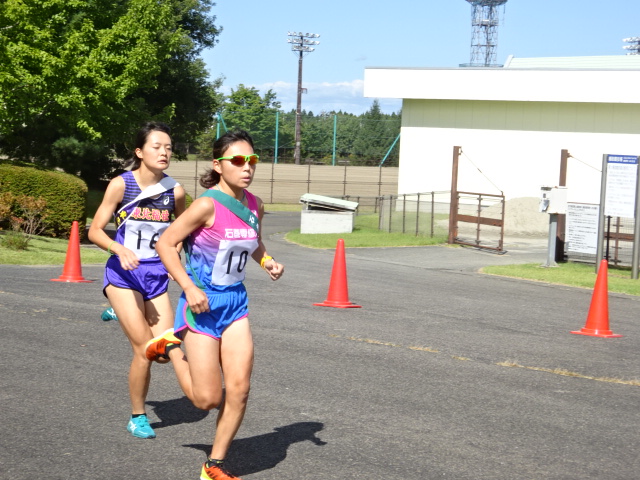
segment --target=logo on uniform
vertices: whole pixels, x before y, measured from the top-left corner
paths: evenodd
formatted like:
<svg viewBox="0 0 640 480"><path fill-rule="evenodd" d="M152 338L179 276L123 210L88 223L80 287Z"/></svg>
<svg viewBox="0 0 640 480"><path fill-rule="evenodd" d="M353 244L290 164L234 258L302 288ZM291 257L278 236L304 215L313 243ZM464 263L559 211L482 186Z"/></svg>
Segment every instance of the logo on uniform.
<svg viewBox="0 0 640 480"><path fill-rule="evenodd" d="M170 200L169 196L164 196L163 200L163 204L166 205L168 205L170 201Z"/></svg>

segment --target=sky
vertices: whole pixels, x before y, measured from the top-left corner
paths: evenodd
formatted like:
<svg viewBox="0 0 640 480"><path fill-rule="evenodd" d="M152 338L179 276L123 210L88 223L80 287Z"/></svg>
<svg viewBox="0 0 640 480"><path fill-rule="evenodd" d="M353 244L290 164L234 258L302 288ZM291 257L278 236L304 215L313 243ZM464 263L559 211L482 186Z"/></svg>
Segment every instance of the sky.
<svg viewBox="0 0 640 480"><path fill-rule="evenodd" d="M321 44L303 58L302 86L308 90L302 97L302 109L317 114L334 110L358 115L370 109L374 99L363 97L364 69L371 67L447 68L470 62L471 50L471 5L465 0L323 0L316 2L285 0L217 0L210 13L216 17L215 25L222 28L218 45L202 52L202 56L212 79L224 76L223 93L228 94L240 84L258 89L263 96L269 89L274 91L283 111L295 110L298 75L298 55L287 42L289 32L317 33ZM640 36L640 0L507 0L498 30L497 63L503 64L510 55L523 58L543 57L609 55L625 55L623 38ZM383 112L391 113L400 111L401 99L381 99L379 103ZM459 88L473 88L462 84Z"/></svg>

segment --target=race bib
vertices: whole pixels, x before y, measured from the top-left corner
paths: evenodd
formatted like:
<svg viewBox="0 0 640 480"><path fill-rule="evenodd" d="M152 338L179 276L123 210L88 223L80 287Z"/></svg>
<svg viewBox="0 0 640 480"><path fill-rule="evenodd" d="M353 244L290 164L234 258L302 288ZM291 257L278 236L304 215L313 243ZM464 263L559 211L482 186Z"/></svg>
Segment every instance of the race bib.
<svg viewBox="0 0 640 480"><path fill-rule="evenodd" d="M231 285L244 280L246 266L257 246L257 241L254 239L248 240L222 240L218 251L212 272L212 276L211 283L217 285Z"/></svg>
<svg viewBox="0 0 640 480"><path fill-rule="evenodd" d="M161 234L168 226L168 224L160 223L150 223L139 221L133 221L129 220L125 226L124 246L134 252L141 259L152 258L157 256L155 246Z"/></svg>

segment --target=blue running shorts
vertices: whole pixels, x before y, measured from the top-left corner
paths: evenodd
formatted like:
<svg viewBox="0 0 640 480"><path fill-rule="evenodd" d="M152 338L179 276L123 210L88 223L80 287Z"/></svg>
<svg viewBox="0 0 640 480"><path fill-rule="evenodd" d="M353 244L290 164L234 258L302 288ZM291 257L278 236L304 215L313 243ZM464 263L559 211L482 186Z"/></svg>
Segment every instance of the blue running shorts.
<svg viewBox="0 0 640 480"><path fill-rule="evenodd" d="M209 300L210 311L194 315L189 308L183 292L178 302L174 326L174 331L177 337L182 338L180 332L187 329L219 340L227 327L231 324L248 316L248 299L245 287L242 282L227 286L213 286L204 290Z"/></svg>
<svg viewBox="0 0 640 480"><path fill-rule="evenodd" d="M145 301L158 297L168 291L169 278L166 270L159 257L155 258L141 260L139 266L134 270L125 270L121 267L119 259L116 255L112 255L107 261L105 268L103 294L107 296L105 290L107 286L112 285L118 288L134 290L140 292Z"/></svg>

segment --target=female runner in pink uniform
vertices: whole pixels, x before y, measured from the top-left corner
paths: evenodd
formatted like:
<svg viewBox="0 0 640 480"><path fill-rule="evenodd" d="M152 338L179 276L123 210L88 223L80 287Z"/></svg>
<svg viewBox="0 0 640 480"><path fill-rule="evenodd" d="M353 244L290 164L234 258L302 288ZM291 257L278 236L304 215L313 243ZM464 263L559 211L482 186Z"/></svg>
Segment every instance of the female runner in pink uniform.
<svg viewBox="0 0 640 480"><path fill-rule="evenodd" d="M201 480L237 479L225 469L224 462L228 449L242 422L248 399L253 362L253 341L248 319L247 296L243 281L249 256L259 263L273 281L283 274L284 266L267 254L255 220L262 220L264 209L262 201L246 190L252 181L258 159L253 150L253 141L246 131L227 132L214 143L212 169L201 178L201 183L214 196L224 194L230 196L218 199L202 195L163 234L155 247L168 271L184 290L177 308L174 330L150 343L147 350L147 356L168 355L172 360L180 385L196 407L209 410L220 407L212 450L201 471ZM187 259L186 271L182 266L176 248L183 240ZM178 347L181 339L185 346L186 359ZM223 371L225 391L223 395Z"/></svg>

